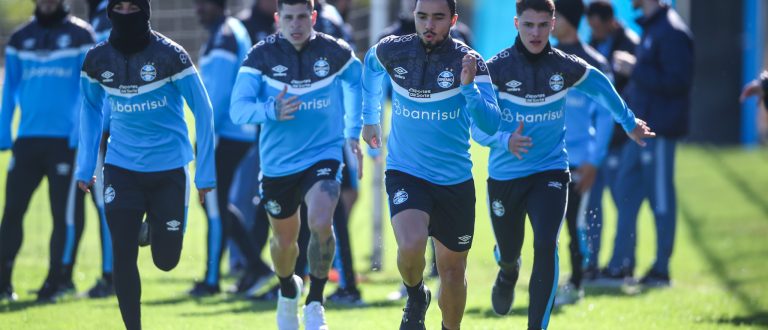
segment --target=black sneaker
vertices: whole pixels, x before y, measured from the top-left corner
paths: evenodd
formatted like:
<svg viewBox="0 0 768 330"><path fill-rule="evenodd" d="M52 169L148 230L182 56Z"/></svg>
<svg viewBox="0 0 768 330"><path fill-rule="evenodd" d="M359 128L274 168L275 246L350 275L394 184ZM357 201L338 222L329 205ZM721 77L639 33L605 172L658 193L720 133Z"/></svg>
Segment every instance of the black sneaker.
<svg viewBox="0 0 768 330"><path fill-rule="evenodd" d="M670 279L669 274L660 273L652 270L640 279L639 283L644 286L653 287L668 287L672 285Z"/></svg>
<svg viewBox="0 0 768 330"><path fill-rule="evenodd" d="M621 287L625 285L632 285L634 282L633 276L631 271L627 270L613 270L609 268L603 268L600 272L597 278L589 284L593 286L615 288Z"/></svg>
<svg viewBox="0 0 768 330"><path fill-rule="evenodd" d="M327 302L332 302L336 304L350 306L364 306L365 304L361 297L359 290L355 289L348 289L338 288L335 292L326 298Z"/></svg>
<svg viewBox="0 0 768 330"><path fill-rule="evenodd" d="M76 293L76 289L74 283L70 280L59 285L59 289L58 296L62 296Z"/></svg>
<svg viewBox="0 0 768 330"><path fill-rule="evenodd" d="M36 302L41 303L46 303L55 302L60 292L60 286L52 281L46 280L43 284L41 288L37 292L37 297Z"/></svg>
<svg viewBox="0 0 768 330"><path fill-rule="evenodd" d="M220 293L220 289L218 285L210 285L206 283L202 282L195 282L193 288L187 293L191 296L196 297L205 297L215 295Z"/></svg>
<svg viewBox="0 0 768 330"><path fill-rule="evenodd" d="M4 301L13 302L17 301L18 300L18 296L11 285L9 285L4 288L0 290L0 302Z"/></svg>
<svg viewBox="0 0 768 330"><path fill-rule="evenodd" d="M140 247L144 247L150 245L151 243L151 230L148 221L143 221L140 230L138 238L138 243Z"/></svg>
<svg viewBox="0 0 768 330"><path fill-rule="evenodd" d="M431 293L425 284L423 284L423 292L425 296L423 299L418 299L409 297L407 300L400 326L399 330L425 330L425 315L430 304L431 300Z"/></svg>
<svg viewBox="0 0 768 330"><path fill-rule="evenodd" d="M501 269L499 272L492 288L492 293L491 297L493 310L498 315L502 316L507 315L511 312L514 299L514 291L516 283L512 281L509 281L503 278Z"/></svg>
<svg viewBox="0 0 768 330"><path fill-rule="evenodd" d="M87 291L87 296L90 298L103 298L111 296L115 294L114 286L112 282L107 280L103 278L99 278L93 287Z"/></svg>

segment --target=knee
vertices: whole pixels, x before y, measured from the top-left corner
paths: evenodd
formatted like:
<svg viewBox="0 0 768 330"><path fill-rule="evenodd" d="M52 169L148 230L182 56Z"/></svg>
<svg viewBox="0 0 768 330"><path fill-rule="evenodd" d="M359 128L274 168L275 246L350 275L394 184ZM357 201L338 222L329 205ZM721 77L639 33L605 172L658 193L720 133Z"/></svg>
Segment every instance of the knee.
<svg viewBox="0 0 768 330"><path fill-rule="evenodd" d="M550 254L554 253L557 248L557 239L538 239L540 240L535 240L533 245L534 249L534 254Z"/></svg>
<svg viewBox="0 0 768 330"><path fill-rule="evenodd" d="M332 207L325 205L316 205L310 210L308 210L308 217L307 221L309 229L314 233L317 233L325 235L330 235L332 227L333 217L334 213Z"/></svg>
<svg viewBox="0 0 768 330"><path fill-rule="evenodd" d="M456 263L440 267L439 268L439 272L441 281L447 283L465 283L465 276L466 268L464 263Z"/></svg>
<svg viewBox="0 0 768 330"><path fill-rule="evenodd" d="M291 235L276 235L271 238L272 245L276 246L281 249L285 249L296 245L297 241L295 237L291 237Z"/></svg>
<svg viewBox="0 0 768 330"><path fill-rule="evenodd" d="M415 239L411 240L401 240L398 244L398 251L401 256L408 257L419 257L424 258L425 243Z"/></svg>

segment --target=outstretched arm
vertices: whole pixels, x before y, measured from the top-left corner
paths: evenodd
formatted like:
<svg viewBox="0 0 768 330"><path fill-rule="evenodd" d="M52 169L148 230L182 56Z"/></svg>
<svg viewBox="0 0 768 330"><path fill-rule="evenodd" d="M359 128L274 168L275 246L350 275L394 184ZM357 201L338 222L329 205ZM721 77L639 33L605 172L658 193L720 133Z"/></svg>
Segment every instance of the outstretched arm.
<svg viewBox="0 0 768 330"><path fill-rule="evenodd" d="M362 76L362 88L363 98L362 103L363 111L363 140L372 148L381 148L381 129L380 125L381 107L381 101L383 96L382 85L386 72L383 66L379 60L376 53L378 45L374 45L367 53L364 60L365 64Z"/></svg>

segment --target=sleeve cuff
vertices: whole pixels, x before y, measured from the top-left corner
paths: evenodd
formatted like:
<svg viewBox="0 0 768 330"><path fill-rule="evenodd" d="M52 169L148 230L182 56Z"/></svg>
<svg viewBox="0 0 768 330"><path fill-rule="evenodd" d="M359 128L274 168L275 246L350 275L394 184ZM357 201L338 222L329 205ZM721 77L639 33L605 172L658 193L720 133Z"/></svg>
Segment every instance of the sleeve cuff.
<svg viewBox="0 0 768 330"><path fill-rule="evenodd" d="M461 93L466 97L474 96L480 94L479 90L474 82L471 83L466 85L461 85L460 88Z"/></svg>
<svg viewBox="0 0 768 330"><path fill-rule="evenodd" d="M375 125L380 123L380 117L379 115L374 113L370 113L366 114L364 112L363 117L363 124L366 125Z"/></svg>
<svg viewBox="0 0 768 330"><path fill-rule="evenodd" d="M499 136L499 141L498 141L501 146L505 151L509 152L509 140L511 136L512 133L508 132L502 132Z"/></svg>
<svg viewBox="0 0 768 330"><path fill-rule="evenodd" d="M271 102L267 102L266 107L266 118L269 120L275 121L277 120L276 113L275 101Z"/></svg>

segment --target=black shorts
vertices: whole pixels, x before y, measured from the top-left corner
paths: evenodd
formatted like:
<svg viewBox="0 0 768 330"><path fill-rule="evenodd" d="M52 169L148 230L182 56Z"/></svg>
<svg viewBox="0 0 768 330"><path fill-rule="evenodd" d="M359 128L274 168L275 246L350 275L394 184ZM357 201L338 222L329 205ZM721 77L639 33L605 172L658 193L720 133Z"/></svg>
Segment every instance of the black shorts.
<svg viewBox="0 0 768 330"><path fill-rule="evenodd" d="M472 179L453 185L438 185L406 173L394 170L387 170L385 181L389 202L391 217L407 209L417 209L425 212L430 216L429 227L429 235L436 239L452 251L461 252L469 250L473 240L475 216L475 204L476 200L474 183Z"/></svg>
<svg viewBox="0 0 768 330"><path fill-rule="evenodd" d="M104 199L106 214L120 210L140 210L146 212L148 220L153 221L158 220L165 224L169 232L178 232L183 234L186 223L186 212L188 205L190 189L189 177L185 168L178 168L166 171L150 172L141 172L133 171L109 164L104 165Z"/></svg>
<svg viewBox="0 0 768 330"><path fill-rule="evenodd" d="M264 201L267 212L275 219L285 219L295 214L303 201L306 194L315 183L325 180L334 180L341 183L341 171L342 163L336 160L321 160L303 171L290 175L279 177L272 177L264 176L261 182L262 200Z"/></svg>

